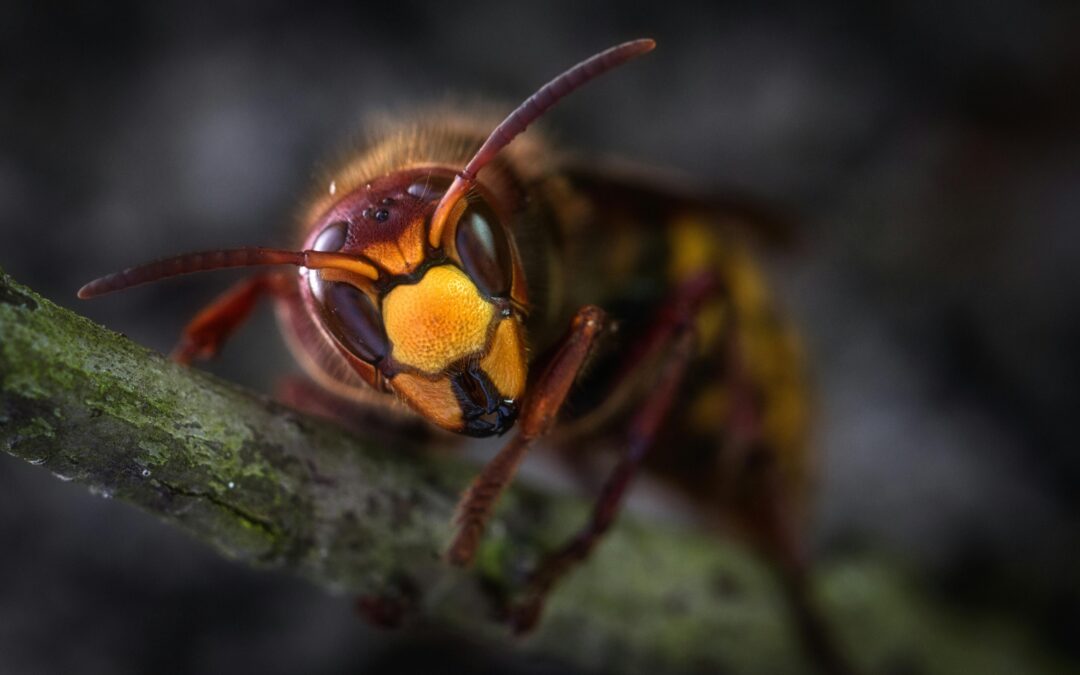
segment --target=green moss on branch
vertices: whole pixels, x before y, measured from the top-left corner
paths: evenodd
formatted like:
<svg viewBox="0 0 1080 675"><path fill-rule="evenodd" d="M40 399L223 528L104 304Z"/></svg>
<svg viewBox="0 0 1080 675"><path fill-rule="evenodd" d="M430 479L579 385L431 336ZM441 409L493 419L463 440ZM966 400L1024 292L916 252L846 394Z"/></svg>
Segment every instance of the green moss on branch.
<svg viewBox="0 0 1080 675"><path fill-rule="evenodd" d="M179 366L41 298L0 272L0 443L7 453L152 513L241 562L297 573L334 592L409 596L421 616L474 637L481 636L585 667L622 672L693 672L791 673L804 671L777 588L763 566L737 549L700 534L623 519L589 562L555 593L541 629L525 641L515 641L492 617L490 587L511 587L524 567L577 526L585 512L579 503L512 489L487 535L476 569L462 572L443 565L439 556L449 537L451 508L473 469L404 437L392 441L356 438L198 371ZM891 572L872 563L852 563L825 575L825 600L843 635L851 638L858 660L879 670L900 663L917 663L924 672L1032 672L1022 632L1007 630L991 644L982 644L957 622L906 592Z"/></svg>

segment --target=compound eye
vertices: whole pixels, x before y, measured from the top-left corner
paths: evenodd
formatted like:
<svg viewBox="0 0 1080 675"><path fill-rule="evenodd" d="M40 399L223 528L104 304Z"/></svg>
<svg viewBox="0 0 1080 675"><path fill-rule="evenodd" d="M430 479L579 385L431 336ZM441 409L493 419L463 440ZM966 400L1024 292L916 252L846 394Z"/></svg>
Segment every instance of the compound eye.
<svg viewBox="0 0 1080 675"><path fill-rule="evenodd" d="M348 224L343 221L338 221L326 226L319 234L316 238L312 246L312 250L323 252L335 252L340 250L344 245L347 237L348 229Z"/></svg>
<svg viewBox="0 0 1080 675"><path fill-rule="evenodd" d="M388 340L381 317L369 296L351 284L334 281L323 281L321 292L321 302L324 323L331 334L341 345L366 362L375 364L388 354Z"/></svg>
<svg viewBox="0 0 1080 675"><path fill-rule="evenodd" d="M348 230L348 224L343 221L336 221L324 227L322 231L317 235L311 247L314 251L325 252L336 252L343 248L347 238ZM321 303L324 299L324 284L321 272L314 270L300 272L307 277L310 289L314 295Z"/></svg>
<svg viewBox="0 0 1080 675"><path fill-rule="evenodd" d="M509 244L503 227L489 207L482 202L473 202L468 206L457 224L455 244L458 256L466 273L483 293L489 296L506 296L510 290L512 271L512 262Z"/></svg>

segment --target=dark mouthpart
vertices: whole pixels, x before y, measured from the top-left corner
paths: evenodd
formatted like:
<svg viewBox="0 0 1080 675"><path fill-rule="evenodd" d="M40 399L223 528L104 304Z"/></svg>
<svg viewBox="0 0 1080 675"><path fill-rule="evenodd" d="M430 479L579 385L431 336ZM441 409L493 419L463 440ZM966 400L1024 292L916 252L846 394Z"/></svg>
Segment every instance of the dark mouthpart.
<svg viewBox="0 0 1080 675"><path fill-rule="evenodd" d="M462 410L464 421L462 433L475 437L486 437L494 435L501 435L513 426L518 414L518 408L515 401L502 398L488 376L473 364L464 371L451 377L451 385Z"/></svg>

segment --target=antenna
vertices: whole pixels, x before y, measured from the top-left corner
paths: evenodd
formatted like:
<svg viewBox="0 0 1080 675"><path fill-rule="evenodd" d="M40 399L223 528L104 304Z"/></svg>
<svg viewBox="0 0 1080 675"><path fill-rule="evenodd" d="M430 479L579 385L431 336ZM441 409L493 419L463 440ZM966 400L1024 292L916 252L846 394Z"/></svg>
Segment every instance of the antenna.
<svg viewBox="0 0 1080 675"><path fill-rule="evenodd" d="M374 280L378 280L378 271L374 266L351 256L338 253L308 250L294 251L255 247L236 249L207 251L179 255L143 264L101 277L86 284L78 292L78 298L86 299L171 277L206 271L229 268L275 265L293 265L316 269L341 269Z"/></svg>
<svg viewBox="0 0 1080 675"><path fill-rule="evenodd" d="M595 78L655 48L656 42L651 39L640 39L617 45L590 57L567 70L550 81L525 100L494 129L477 152L456 177L436 207L432 219L429 242L434 247L439 247L449 214L456 204L475 182L477 173L517 136L556 103L575 90Z"/></svg>

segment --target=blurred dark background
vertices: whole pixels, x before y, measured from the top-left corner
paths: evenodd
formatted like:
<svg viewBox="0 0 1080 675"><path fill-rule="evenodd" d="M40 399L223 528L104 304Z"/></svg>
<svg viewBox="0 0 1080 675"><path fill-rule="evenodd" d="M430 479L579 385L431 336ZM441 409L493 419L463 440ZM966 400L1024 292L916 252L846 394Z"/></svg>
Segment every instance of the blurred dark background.
<svg viewBox="0 0 1080 675"><path fill-rule="evenodd" d="M317 170L357 131L364 114L473 95L514 103L564 67L614 42L645 35L659 40L657 52L570 98L547 118L547 127L567 146L682 170L702 183L751 190L799 215L800 251L770 261L775 285L804 330L819 390L821 470L815 542L822 558L869 550L899 560L944 602L1030 624L1047 650L1080 661L1080 571L1077 566L1080 462L1075 435L1080 349L1080 6L1015 0L987 2L807 3L763 6L755 2L630 3L304 3L221 1L199 7L187 2L2 3L0 19L0 267L49 297L165 352L185 322L228 279L214 274L153 286L92 303L76 303L73 291L90 278L155 256L217 246L287 243L285 229ZM239 568L140 513L0 454L0 673L330 672L425 662L424 655L493 673L510 665L438 643L394 652L395 640L361 627L345 599L329 597L298 580ZM267 311L230 346L211 370L265 391L291 366Z"/></svg>

